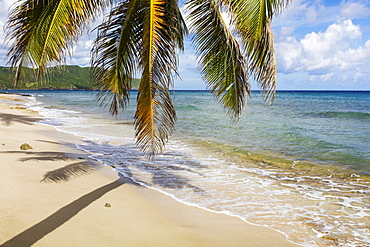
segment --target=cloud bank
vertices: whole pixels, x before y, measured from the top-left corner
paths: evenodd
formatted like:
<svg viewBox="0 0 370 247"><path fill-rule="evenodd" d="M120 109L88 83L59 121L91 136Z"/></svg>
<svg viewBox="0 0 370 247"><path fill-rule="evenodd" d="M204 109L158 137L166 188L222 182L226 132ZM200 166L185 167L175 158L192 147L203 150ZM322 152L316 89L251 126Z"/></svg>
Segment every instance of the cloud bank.
<svg viewBox="0 0 370 247"><path fill-rule="evenodd" d="M356 46L356 41L361 40L362 33L358 25L354 25L350 19L348 19L331 25L323 32L312 32L305 35L303 39L298 40L292 36L287 36L284 41L277 43L276 47L277 51L277 55L279 62L279 72L286 73L291 73L302 70L307 71L310 75L327 74L334 71L342 71L355 68L367 63L366 58L369 58L370 52L370 39L365 44Z"/></svg>
<svg viewBox="0 0 370 247"><path fill-rule="evenodd" d="M353 1L343 2L339 5L330 6L326 6L320 1L309 2L297 0L282 15L275 24L277 61L279 77L284 79L282 83L284 88L298 87L305 89L370 89L370 73L368 61L370 61L370 30L369 23L370 11L365 2L355 2ZM310 29L315 31L308 32Z"/></svg>

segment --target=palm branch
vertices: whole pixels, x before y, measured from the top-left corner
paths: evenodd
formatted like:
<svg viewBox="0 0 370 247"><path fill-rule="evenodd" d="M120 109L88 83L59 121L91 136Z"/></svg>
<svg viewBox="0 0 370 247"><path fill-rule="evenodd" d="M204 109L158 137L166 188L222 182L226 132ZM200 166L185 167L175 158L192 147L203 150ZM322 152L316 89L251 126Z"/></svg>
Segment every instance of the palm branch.
<svg viewBox="0 0 370 247"><path fill-rule="evenodd" d="M140 71L142 75L137 98L138 103L135 118L135 126L137 143L147 155L151 156L161 151L168 137L172 133L176 117L169 90L172 84L172 74L176 73L177 63L176 48L183 49L183 38L186 32L186 27L179 10L177 1L173 0L158 1L128 0L119 3L111 12L108 17L98 29L99 33L93 49L93 71L94 87L100 90L98 98L104 106L110 104L110 112L115 116L118 112L119 107L124 108L128 101L131 83L134 73Z"/></svg>
<svg viewBox="0 0 370 247"><path fill-rule="evenodd" d="M247 62L243 54L237 41L229 30L221 15L220 8L214 0L191 0L188 5L190 10L189 19L192 25L192 29L194 34L193 39L197 54L199 58L200 68L204 79L207 83L208 87L228 111L233 118L237 120L241 114L251 90L248 77L248 70Z"/></svg>
<svg viewBox="0 0 370 247"><path fill-rule="evenodd" d="M274 39L271 27L271 23L273 16L281 11L287 4L290 0L250 0L246 1L242 0L222 0L224 4L228 6L231 13L233 13L233 22L238 33L245 47L249 63L249 69L265 95L265 99L272 103L275 97L276 83L276 60L274 46Z"/></svg>
<svg viewBox="0 0 370 247"><path fill-rule="evenodd" d="M19 75L20 67L27 66L38 69L38 77L45 74L47 66L55 63L59 64L64 62L65 57L71 47L71 44L76 42L78 37L88 21L95 17L108 3L106 0L25 0L17 2L18 4L9 15L9 19L7 23L8 35L8 39L13 40L8 53L9 61L12 67L17 67L17 74ZM16 80L18 80L18 76L16 76Z"/></svg>
<svg viewBox="0 0 370 247"><path fill-rule="evenodd" d="M118 6L113 9L108 17L98 28L98 36L95 42L92 53L92 78L94 82L93 88L101 90L96 97L102 105L106 105L110 103L110 113L117 116L120 106L123 110L128 102L132 79L136 68L138 65L138 54L141 49L142 23L138 21L143 11L143 1L139 0L121 2Z"/></svg>
<svg viewBox="0 0 370 247"><path fill-rule="evenodd" d="M92 51L92 59L94 87L100 90L97 96L102 105L110 105L110 113L117 116L119 108L124 109L128 101L132 79L137 72L141 74L135 117L135 131L138 146L149 156L161 152L168 138L174 130L176 115L169 90L173 83L173 78L177 73L177 48L183 49L183 39L187 32L186 26L179 9L178 0L19 0L17 5L11 13L7 23L8 37L12 42L8 54L9 62L12 67L17 67L17 76L24 65L38 69L38 76L46 74L48 65L63 63L72 46L88 23L108 6L112 6L112 10L98 29L98 35ZM280 12L289 0L189 0L186 6L190 9L189 20L191 21L193 34L192 38L200 64L200 69L207 86L235 120L239 118L250 94L249 74L252 74L270 102L274 99L276 83L276 65L273 36L270 24L274 15ZM233 33L222 18L221 10L230 11Z"/></svg>
<svg viewBox="0 0 370 247"><path fill-rule="evenodd" d="M140 64L143 71L137 98L137 110L135 116L135 131L137 139L137 144L147 155L151 156L161 151L169 136L173 132L176 115L172 100L170 96L169 89L172 85L172 73L176 72L177 64L176 47L182 47L183 36L186 31L176 0L149 0L142 16L143 25L142 48L140 59Z"/></svg>

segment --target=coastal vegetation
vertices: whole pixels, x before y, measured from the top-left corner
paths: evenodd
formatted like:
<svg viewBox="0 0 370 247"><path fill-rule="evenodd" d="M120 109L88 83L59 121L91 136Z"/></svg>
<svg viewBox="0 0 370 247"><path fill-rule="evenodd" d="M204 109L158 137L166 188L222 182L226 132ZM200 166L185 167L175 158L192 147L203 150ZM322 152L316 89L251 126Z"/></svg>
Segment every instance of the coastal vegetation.
<svg viewBox="0 0 370 247"><path fill-rule="evenodd" d="M146 155L151 156L161 152L169 137L173 133L176 119L176 114L170 94L174 76L178 75L178 63L177 52L184 49L184 40L190 29L190 38L195 49L200 71L208 88L227 111L231 118L237 121L243 110L250 95L251 89L248 77L252 76L263 92L266 100L272 103L274 98L276 85L276 66L274 44L271 23L274 15L281 11L290 0L187 0L184 5L175 0L48 0L41 1L30 0L18 0L10 14L7 24L7 36L11 43L8 54L9 64L16 68L15 81L19 81L24 65L38 70L35 75L37 79L48 73L49 65L64 64L66 55L71 55L73 45L90 23L103 13L109 12L97 29L98 35L93 44L91 59L93 87L101 90L98 99L104 105L109 105L111 115L117 115L120 109L126 109L134 75L139 74L141 79L137 99L137 109L135 115L135 127L136 143ZM180 8L186 9L187 23ZM224 19L227 14L231 21Z"/></svg>
<svg viewBox="0 0 370 247"><path fill-rule="evenodd" d="M25 89L29 90L40 89L57 89L80 90L93 90L90 74L91 67L87 67L73 66L67 65L65 66L58 66L51 68L47 76L39 81L38 82L36 78L37 72L29 68L23 68L20 75L19 81L14 88L14 84L15 70L9 67L0 67L0 89ZM132 89L137 89L140 81L139 79L134 78L132 81Z"/></svg>

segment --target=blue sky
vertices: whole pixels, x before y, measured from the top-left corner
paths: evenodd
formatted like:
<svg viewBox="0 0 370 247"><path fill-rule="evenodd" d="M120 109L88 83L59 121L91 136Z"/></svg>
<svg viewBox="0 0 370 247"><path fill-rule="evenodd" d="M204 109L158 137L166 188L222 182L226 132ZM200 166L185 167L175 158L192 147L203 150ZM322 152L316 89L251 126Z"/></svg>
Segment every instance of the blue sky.
<svg viewBox="0 0 370 247"><path fill-rule="evenodd" d="M277 89L283 90L288 89L299 90L304 89L341 90L370 90L370 0L362 0L337 1L329 0L293 0L286 9L274 19L272 24L275 37L275 46L277 57ZM175 89L206 89L201 79L197 66L196 58L189 42L187 40L185 51L180 54L179 70L181 78L175 80ZM91 44L96 35L90 34L81 38L74 48L73 57L67 59L67 63L83 66L89 66ZM3 43L5 34L3 28L7 18L7 12L14 0L0 0L0 43ZM6 44L0 47L0 65L5 65ZM252 83L253 90L259 88Z"/></svg>

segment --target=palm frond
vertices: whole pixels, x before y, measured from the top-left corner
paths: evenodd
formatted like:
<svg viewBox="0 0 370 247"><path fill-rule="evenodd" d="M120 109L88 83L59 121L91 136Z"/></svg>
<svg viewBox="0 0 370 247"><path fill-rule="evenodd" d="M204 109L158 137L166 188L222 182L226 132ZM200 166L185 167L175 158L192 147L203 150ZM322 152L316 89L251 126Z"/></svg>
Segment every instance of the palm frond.
<svg viewBox="0 0 370 247"><path fill-rule="evenodd" d="M180 24L182 19L176 0L150 0L143 15L143 26L142 49L140 64L143 70L141 81L137 98L138 103L135 118L135 131L137 139L137 144L147 156L151 156L161 152L169 136L173 133L176 115L169 91L172 84L172 72L176 72L177 68L177 57L175 51L176 47L181 47L185 31L184 24Z"/></svg>
<svg viewBox="0 0 370 247"><path fill-rule="evenodd" d="M251 62L251 66L250 68L254 75L254 77L261 89L265 96L265 100L272 104L274 100L276 89L276 59L274 45L274 38L269 21L265 26L261 37L259 41L255 42L254 46L250 45L247 45L248 53L250 56Z"/></svg>
<svg viewBox="0 0 370 247"><path fill-rule="evenodd" d="M106 105L110 103L110 114L117 115L120 108L124 109L129 99L129 95L131 88L131 84L134 73L138 65L138 55L141 49L142 26L142 22L139 21L143 12L143 1L139 0L127 1L122 2L112 10L109 16L98 28L98 36L94 44L92 52L92 69L93 88L101 90L96 97L102 105Z"/></svg>
<svg viewBox="0 0 370 247"><path fill-rule="evenodd" d="M223 0L224 4L228 5L230 10L233 14L233 21L246 49L247 54L250 65L250 70L253 74L255 79L265 95L265 99L272 103L274 99L276 87L276 62L274 46L274 38L270 24L274 14L278 13L288 4L289 0L251 0L247 1L241 0Z"/></svg>
<svg viewBox="0 0 370 247"><path fill-rule="evenodd" d="M59 64L64 62L65 57L72 45L76 41L82 30L92 18L93 18L109 3L105 0L19 0L18 4L10 14L7 24L7 38L13 41L10 49L8 53L9 62L12 67L18 67L27 66L37 68L40 75L45 74L47 66L53 63Z"/></svg>
<svg viewBox="0 0 370 247"><path fill-rule="evenodd" d="M201 72L208 87L228 111L228 112L236 121L241 114L247 99L250 93L250 86L248 76L248 67L247 62L236 39L232 35L222 17L218 3L213 0L191 0L187 6L190 10L189 19L191 21L194 34L193 39L197 55L199 59Z"/></svg>
<svg viewBox="0 0 370 247"><path fill-rule="evenodd" d="M20 68L25 64L32 67L35 67L35 63L29 53L29 45L32 39L32 34L36 32L36 28L39 18L42 13L44 6L43 1L26 0L17 2L17 4L9 14L9 18L6 24L7 34L6 39L9 41L13 41L7 54L8 62L13 68L17 67L16 75L15 77L14 86L16 86L20 73Z"/></svg>
<svg viewBox="0 0 370 247"><path fill-rule="evenodd" d="M291 1L289 0L247 0L249 1L241 0L221 0L222 4L228 6L230 11L234 14L233 17L233 21L243 38L251 41L255 41L260 39L264 35L264 31L265 27L272 19L274 15L280 13L285 6Z"/></svg>

